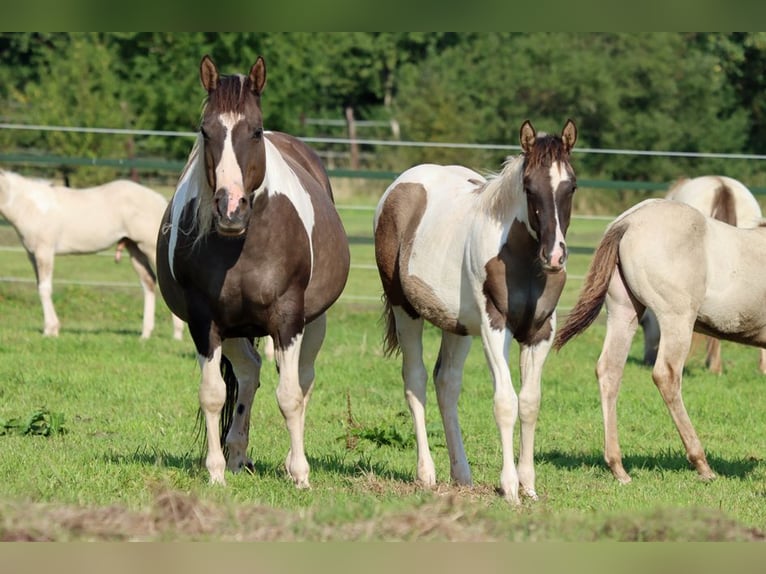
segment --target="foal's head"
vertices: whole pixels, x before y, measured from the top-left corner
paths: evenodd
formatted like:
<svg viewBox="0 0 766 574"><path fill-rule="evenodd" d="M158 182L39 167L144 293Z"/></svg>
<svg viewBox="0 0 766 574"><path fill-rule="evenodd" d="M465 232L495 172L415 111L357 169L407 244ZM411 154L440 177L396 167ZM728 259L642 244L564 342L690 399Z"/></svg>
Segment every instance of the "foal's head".
<svg viewBox="0 0 766 574"><path fill-rule="evenodd" d="M204 144L204 158L207 181L213 191L211 206L214 224L218 234L234 236L242 234L246 231L252 207L252 202L255 191L263 182L265 174L265 150L263 125L260 97L266 82L266 67L263 59L259 56L248 75L219 75L217 68L209 56L204 56L200 65L200 76L202 84L208 93L200 127L200 131Z"/></svg>
<svg viewBox="0 0 766 574"><path fill-rule="evenodd" d="M543 267L547 271L557 272L563 270L567 259L567 250L565 237L570 221L573 194L576 188L576 178L570 162L570 152L575 144L577 136L576 125L568 119L560 136L542 134L538 136L530 122L525 120L520 129L520 141L524 156L523 183L526 196L529 225L536 234L540 246L538 254Z"/></svg>

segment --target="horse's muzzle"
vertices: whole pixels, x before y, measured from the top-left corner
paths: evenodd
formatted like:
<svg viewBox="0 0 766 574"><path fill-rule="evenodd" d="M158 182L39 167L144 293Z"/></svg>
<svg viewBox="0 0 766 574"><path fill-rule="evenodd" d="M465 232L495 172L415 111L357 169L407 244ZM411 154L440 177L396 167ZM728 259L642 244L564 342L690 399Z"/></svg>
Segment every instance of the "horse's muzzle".
<svg viewBox="0 0 766 574"><path fill-rule="evenodd" d="M568 257L568 251L565 243L560 242L550 253L544 244L540 249L539 254L542 267L546 272L557 273L564 271Z"/></svg>
<svg viewBox="0 0 766 574"><path fill-rule="evenodd" d="M219 188L214 195L214 213L216 229L219 234L227 236L238 236L245 232L251 211L249 201L243 196L236 197L234 194L229 194L226 188Z"/></svg>

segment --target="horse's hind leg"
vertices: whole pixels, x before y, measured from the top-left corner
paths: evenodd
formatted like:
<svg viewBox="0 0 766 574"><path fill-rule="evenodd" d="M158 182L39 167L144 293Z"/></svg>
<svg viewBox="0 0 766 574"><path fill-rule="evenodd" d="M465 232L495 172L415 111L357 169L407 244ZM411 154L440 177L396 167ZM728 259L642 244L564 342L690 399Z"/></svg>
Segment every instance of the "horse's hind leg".
<svg viewBox="0 0 766 574"><path fill-rule="evenodd" d="M706 350L707 354L706 359L706 365L711 372L715 374L722 374L721 347L720 340L713 337L708 337L707 340Z"/></svg>
<svg viewBox="0 0 766 574"><path fill-rule="evenodd" d="M156 298L155 290L156 282L156 278L147 255L140 250L135 242L129 239L124 239L120 242L128 249L130 256L132 265L140 280L144 296L144 301L143 316L141 338L146 339L150 337L154 329Z"/></svg>
<svg viewBox="0 0 766 574"><path fill-rule="evenodd" d="M652 311L648 309L643 314L640 321L644 336L644 356L643 361L645 365L653 366L656 360L658 346L660 335L658 322L656 317Z"/></svg>
<svg viewBox="0 0 766 574"><path fill-rule="evenodd" d="M223 353L231 362L238 384L237 402L234 411L231 425L226 436L226 442L229 452L227 467L234 472L240 471L243 467L252 469L252 462L247 456L251 411L254 395L260 385L260 376L261 359L249 340L244 338L225 340L222 345Z"/></svg>
<svg viewBox="0 0 766 574"><path fill-rule="evenodd" d="M27 255L33 267L36 277L39 297L42 305L44 320L44 325L43 334L46 336L58 336L60 325L52 300L52 283L54 264L54 255L52 251L45 251L39 250L35 253L27 251Z"/></svg>
<svg viewBox="0 0 766 574"><path fill-rule="evenodd" d="M686 411L681 392L683 367L691 345L694 317L671 315L663 317L658 314L662 334L656 363L652 375L654 381L672 417L687 452L687 457L702 478L708 480L716 477L708 463L701 443Z"/></svg>
<svg viewBox="0 0 766 574"><path fill-rule="evenodd" d="M759 369L762 374L766 374L766 349L759 349Z"/></svg>
<svg viewBox="0 0 766 574"><path fill-rule="evenodd" d="M437 398L445 431L446 440L450 459L451 478L456 484L468 485L472 484L470 468L466 456L458 417L457 406L462 384L463 367L472 342L471 337L457 335L445 332L442 336L441 345L436 366L434 370L434 381Z"/></svg>
<svg viewBox="0 0 766 574"><path fill-rule="evenodd" d="M423 318L412 319L401 306L393 306L392 311L395 317L397 337L402 354L402 374L405 396L413 421L417 450L417 481L426 486L433 486L436 482L435 466L431 455L426 432L426 387L428 375L423 360L423 348L422 344Z"/></svg>
<svg viewBox="0 0 766 574"><path fill-rule="evenodd" d="M632 480L623 466L617 427L617 400L624 370L633 337L638 326L638 317L636 308L620 276L619 271L615 270L611 279L606 300L607 319L605 340L596 367L596 373L599 384L604 430L604 458L614 477L621 483L628 483Z"/></svg>

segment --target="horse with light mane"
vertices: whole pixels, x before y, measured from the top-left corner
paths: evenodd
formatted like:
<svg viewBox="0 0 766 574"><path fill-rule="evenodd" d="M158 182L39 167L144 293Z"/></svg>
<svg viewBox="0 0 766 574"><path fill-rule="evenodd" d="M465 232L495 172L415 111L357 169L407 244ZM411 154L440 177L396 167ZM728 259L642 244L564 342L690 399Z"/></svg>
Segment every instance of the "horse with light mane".
<svg viewBox="0 0 766 574"><path fill-rule="evenodd" d="M607 311L606 334L596 368L600 391L605 437L604 458L616 479L625 484L632 479L624 469L618 440L616 404L625 365L639 318L649 308L656 316L662 333L652 376L681 437L689 460L703 479L713 479L715 475L708 463L701 443L687 413L681 393L683 370L694 332L766 349L766 227L743 229L719 221L682 202L664 199L651 199L640 203L625 212L609 225L594 254L578 300L556 336L555 347L559 349L595 321L604 303Z"/></svg>
<svg viewBox="0 0 766 574"><path fill-rule="evenodd" d="M200 62L200 80L207 93L199 134L160 227L157 251L159 285L169 307L188 322L201 370L199 399L207 436L206 466L212 483L225 484L224 471L254 468L247 452L252 402L260 381L261 358L253 345L254 338L273 337L279 380L276 396L290 436L290 447L285 462L286 471L298 488L309 487L309 465L304 452L304 420L314 381L314 364L326 333L326 311L342 293L348 276L350 257L347 237L334 203L329 179L318 155L299 139L283 133L264 131L260 97L267 81L265 61L259 56L247 75L221 75L208 55Z"/></svg>
<svg viewBox="0 0 766 574"><path fill-rule="evenodd" d="M690 179L680 179L668 191L666 198L682 202L697 208L704 214L734 226L749 228L760 226L762 219L762 213L759 203L747 187L737 180L724 176L702 176ZM654 365L660 336L659 326L655 315L648 309L640 321L644 334L644 362L648 365ZM720 341L714 337L707 337L706 364L710 371L719 375L722 371L721 350ZM759 372L766 374L766 350L759 349Z"/></svg>
<svg viewBox="0 0 766 574"><path fill-rule="evenodd" d="M436 477L427 437L425 417L427 373L423 361L422 333L425 319L442 330L441 345L433 376L449 452L451 479L458 484L470 485L472 481L457 414L463 367L474 335L480 336L494 385L494 414L500 435L503 457L500 487L507 501L519 503L519 487L526 496L536 499L533 453L534 432L540 405L542 367L554 338L556 318L555 309L565 283L567 252L565 236L570 221L572 198L577 183L569 158L577 136L575 124L569 119L560 135L537 134L531 123L525 120L520 129L521 154L507 159L501 172L486 179L467 167L424 164L408 169L389 186L377 206L374 221L375 254L384 292L386 325L385 348L387 355L400 350L403 358L402 371L406 398L413 420L417 445L417 480L427 486L435 485ZM521 388L518 397L513 387L508 362L509 347L514 338L520 345ZM513 445L517 414L522 419L518 474L514 461Z"/></svg>
<svg viewBox="0 0 766 574"><path fill-rule="evenodd" d="M44 336L58 336L60 323L52 301L54 261L55 255L96 253L116 244L127 249L143 290L144 302L141 338L148 338L153 331L155 318L155 258L157 229L167 204L163 196L149 188L128 180L119 180L95 187L76 189L56 185L47 180L26 177L10 171L0 170L0 213L14 227L34 269L44 317ZM173 316L173 337L181 339L184 326L180 319Z"/></svg>

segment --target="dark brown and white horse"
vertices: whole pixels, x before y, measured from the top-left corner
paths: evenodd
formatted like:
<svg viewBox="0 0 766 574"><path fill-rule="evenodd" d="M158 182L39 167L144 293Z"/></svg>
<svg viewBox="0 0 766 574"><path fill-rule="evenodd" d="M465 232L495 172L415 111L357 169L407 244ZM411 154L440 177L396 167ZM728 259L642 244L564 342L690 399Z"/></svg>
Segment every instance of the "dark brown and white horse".
<svg viewBox="0 0 766 574"><path fill-rule="evenodd" d="M426 486L436 484L435 470L427 439L425 417L427 372L422 359L422 333L425 319L442 330L441 347L433 374L450 457L451 477L458 484L471 484L471 474L464 449L457 411L464 364L474 335L480 335L494 384L494 414L500 433L503 457L500 486L507 500L519 502L519 485L528 497L536 498L533 459L534 430L539 412L542 368L554 338L555 309L565 283L566 239L576 181L569 157L577 135L574 123L568 120L560 136L537 134L528 120L520 128L522 154L507 160L501 173L487 179L466 167L423 164L405 171L389 187L378 204L374 222L376 259L383 286L387 323L386 352L401 350L403 358L402 374L417 441L417 479ZM521 388L518 397L512 384L507 355L513 338L520 343ZM517 414L522 419L518 474L514 463L513 437Z"/></svg>
<svg viewBox="0 0 766 574"><path fill-rule="evenodd" d="M247 458L251 405L259 380L261 360L252 339L270 335L274 340L279 379L276 395L291 438L285 465L288 473L298 487L309 487L309 465L304 452L304 418L314 379L314 362L325 337L326 311L342 293L348 274L350 257L347 238L334 204L329 180L319 158L307 145L287 134L264 131L260 97L266 82L265 61L259 57L247 75L220 75L213 61L206 55L200 65L201 82L208 93L202 116L200 132L160 228L158 247L158 275L161 291L169 307L188 322L201 367L200 404L205 419L208 449L206 463L212 483L225 483L224 468L236 471L253 463ZM222 356L230 362L236 381L221 370ZM224 456L221 431L229 452ZM223 411L224 425L218 430Z"/></svg>

